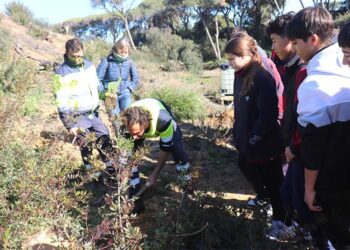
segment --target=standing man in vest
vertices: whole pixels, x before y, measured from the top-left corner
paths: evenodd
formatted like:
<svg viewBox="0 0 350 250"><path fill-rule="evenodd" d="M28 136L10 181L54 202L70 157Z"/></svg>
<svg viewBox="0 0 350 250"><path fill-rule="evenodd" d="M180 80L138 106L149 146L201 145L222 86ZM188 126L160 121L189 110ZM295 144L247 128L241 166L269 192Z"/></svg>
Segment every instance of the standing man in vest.
<svg viewBox="0 0 350 250"><path fill-rule="evenodd" d="M93 146L91 142L82 140L82 134L87 133L91 133L95 134L97 139L95 143L102 159L105 164L108 171L113 171L112 163L107 156L113 150L110 139L108 130L98 114L99 104L98 89L99 81L96 74L96 69L90 61L84 59L84 50L82 42L78 38L74 38L67 41L65 45L66 50L64 56L64 63L59 67L56 70L53 82L53 87L56 103L58 107L59 116L63 124L70 134L76 137L79 145L84 165L84 170L90 170L92 166L89 159L92 153ZM96 179L101 173L97 172Z"/></svg>
<svg viewBox="0 0 350 250"><path fill-rule="evenodd" d="M132 138L137 142L139 142L146 138L160 137L159 145L160 147L160 152L156 166L152 173L148 178L147 185L151 186L155 184L159 176L161 170L165 164L170 154L173 156L179 176L179 180L181 184L187 184L191 179L189 158L183 147L182 136L181 130L175 121L169 107L161 101L153 98L145 98L134 103L122 113L123 123L128 130Z"/></svg>

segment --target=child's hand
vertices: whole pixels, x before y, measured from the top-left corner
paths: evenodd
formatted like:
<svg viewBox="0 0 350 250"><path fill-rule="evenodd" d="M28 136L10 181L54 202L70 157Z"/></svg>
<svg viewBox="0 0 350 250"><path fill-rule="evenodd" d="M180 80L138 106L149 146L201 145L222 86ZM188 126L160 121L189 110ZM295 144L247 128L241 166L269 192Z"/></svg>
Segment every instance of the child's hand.
<svg viewBox="0 0 350 250"><path fill-rule="evenodd" d="M289 146L285 148L285 154L288 162L291 162L295 157L295 156L292 152Z"/></svg>

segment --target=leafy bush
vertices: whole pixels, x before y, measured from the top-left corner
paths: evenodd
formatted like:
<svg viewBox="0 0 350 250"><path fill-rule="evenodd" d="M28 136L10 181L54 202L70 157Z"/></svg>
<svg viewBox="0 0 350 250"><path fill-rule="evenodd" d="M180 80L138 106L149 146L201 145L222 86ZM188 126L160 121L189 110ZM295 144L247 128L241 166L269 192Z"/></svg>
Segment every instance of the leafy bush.
<svg viewBox="0 0 350 250"><path fill-rule="evenodd" d="M8 61L10 54L10 50L13 44L13 40L9 33L5 30L0 28L0 45L1 43L0 50L0 68Z"/></svg>
<svg viewBox="0 0 350 250"><path fill-rule="evenodd" d="M3 230L0 234L4 248L16 249L20 248L24 240L29 236L45 228L52 228L59 225L59 228L69 227L72 232L77 231L79 232L81 227L78 222L70 219L67 215L67 210L74 208L73 201L75 197L69 194L69 190L63 189L64 185L62 176L68 170L64 167L69 165L66 159L58 160L54 154L54 148L41 150L34 150L21 141L13 141L0 150L0 163L1 169L0 176L1 180L0 191L0 225L4 226Z"/></svg>
<svg viewBox="0 0 350 250"><path fill-rule="evenodd" d="M30 36L41 39L45 39L48 36L49 32L43 28L37 25L31 25L28 30L27 32Z"/></svg>
<svg viewBox="0 0 350 250"><path fill-rule="evenodd" d="M91 61L96 64L98 64L101 58L108 56L109 52L110 53L112 46L111 44L101 39L95 39L93 40L88 40L90 41L84 43L85 57Z"/></svg>
<svg viewBox="0 0 350 250"><path fill-rule="evenodd" d="M350 20L350 12L348 12L344 14L337 17L334 22L335 26L336 27L341 28L346 22Z"/></svg>
<svg viewBox="0 0 350 250"><path fill-rule="evenodd" d="M27 26L33 21L33 16L34 16L31 10L21 3L19 2L14 1L5 5L5 13L10 16L18 23L22 25Z"/></svg>
<svg viewBox="0 0 350 250"><path fill-rule="evenodd" d="M179 60L185 64L186 68L190 71L197 72L202 70L203 68L203 62L200 54L194 44L193 41L189 40L183 40L183 45L180 51L180 53Z"/></svg>
<svg viewBox="0 0 350 250"><path fill-rule="evenodd" d="M170 71L174 71L179 70L177 63L173 63L173 61L180 61L185 64L186 69L193 71L198 71L202 70L202 61L200 53L198 53L197 49L192 41L188 40L182 40L182 38L176 35L171 34L169 30L160 30L157 28L151 28L146 34L146 40L147 46L154 54L158 56L161 60L166 61L165 69Z"/></svg>
<svg viewBox="0 0 350 250"><path fill-rule="evenodd" d="M153 91L150 93L150 97L156 98L161 100L171 107L171 110L177 120L189 120L200 119L204 117L205 113L203 102L203 100L199 94L188 88L177 88L175 92L173 88L164 87Z"/></svg>
<svg viewBox="0 0 350 250"><path fill-rule="evenodd" d="M17 60L13 59L11 53L11 48L13 45L13 40L9 34L9 33L1 29L0 30L0 85L0 89L4 92L19 92L17 91L25 92L27 88L35 82L36 72L34 64L27 61L21 58Z"/></svg>
<svg viewBox="0 0 350 250"><path fill-rule="evenodd" d="M20 110L22 115L25 116L33 117L38 115L40 101L42 98L42 96L40 92L36 92L36 94L33 90L33 93L31 93L25 96L24 101L24 102L22 105Z"/></svg>
<svg viewBox="0 0 350 250"><path fill-rule="evenodd" d="M169 30L161 30L157 28L152 28L147 32L146 37L146 41L151 51L163 60L177 60L178 58L178 52L180 49L182 45L182 38L176 35L172 35Z"/></svg>
<svg viewBox="0 0 350 250"><path fill-rule="evenodd" d="M23 59L17 59L19 60L14 60L8 64L7 63L1 64L0 71L1 69L0 76L0 86L4 91L15 92L25 92L28 88L30 86L36 81L36 72L35 67L32 63L27 61Z"/></svg>

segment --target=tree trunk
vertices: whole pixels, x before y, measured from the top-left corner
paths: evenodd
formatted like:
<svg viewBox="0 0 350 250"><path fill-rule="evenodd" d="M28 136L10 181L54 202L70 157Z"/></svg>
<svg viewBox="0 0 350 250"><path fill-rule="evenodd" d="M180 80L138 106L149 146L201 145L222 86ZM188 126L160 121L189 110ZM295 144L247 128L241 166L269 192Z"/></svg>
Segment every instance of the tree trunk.
<svg viewBox="0 0 350 250"><path fill-rule="evenodd" d="M113 45L115 43L117 38L117 34L112 30L111 32L113 41Z"/></svg>
<svg viewBox="0 0 350 250"><path fill-rule="evenodd" d="M132 37L130 32L129 27L128 21L126 15L123 19L125 24L125 26L128 36L129 39L133 50L137 50Z"/></svg>
<svg viewBox="0 0 350 250"><path fill-rule="evenodd" d="M279 5L277 1L278 0L274 0L276 6L279 14L281 13L281 10Z"/></svg>
<svg viewBox="0 0 350 250"><path fill-rule="evenodd" d="M218 59L221 59L221 54L219 40L219 30L217 16L215 16L215 21L216 33L215 38L216 36L216 48L218 56Z"/></svg>
<svg viewBox="0 0 350 250"><path fill-rule="evenodd" d="M207 25L203 16L201 15L202 22L204 26L206 33L207 36L210 42L215 54L216 58L219 59L219 57L218 53L216 49L216 47L213 41Z"/></svg>

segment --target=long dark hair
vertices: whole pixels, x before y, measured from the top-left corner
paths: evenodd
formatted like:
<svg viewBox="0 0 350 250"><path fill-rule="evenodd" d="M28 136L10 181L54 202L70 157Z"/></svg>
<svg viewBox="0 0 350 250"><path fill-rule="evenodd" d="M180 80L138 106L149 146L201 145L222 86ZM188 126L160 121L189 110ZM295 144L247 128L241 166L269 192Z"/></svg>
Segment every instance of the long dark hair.
<svg viewBox="0 0 350 250"><path fill-rule="evenodd" d="M243 83L240 95L244 95L248 93L254 84L253 80L255 76L257 71L262 67L262 60L260 55L258 52L257 44L254 38L243 32L239 32L234 35L231 38L227 43L225 47L225 54L232 54L241 57L246 56L250 56L251 60L249 64L245 66L245 67L242 73Z"/></svg>

